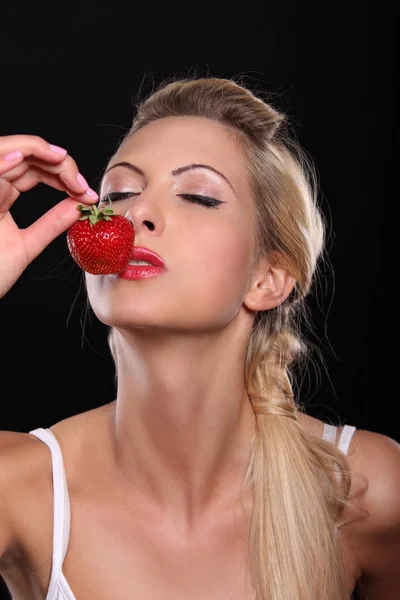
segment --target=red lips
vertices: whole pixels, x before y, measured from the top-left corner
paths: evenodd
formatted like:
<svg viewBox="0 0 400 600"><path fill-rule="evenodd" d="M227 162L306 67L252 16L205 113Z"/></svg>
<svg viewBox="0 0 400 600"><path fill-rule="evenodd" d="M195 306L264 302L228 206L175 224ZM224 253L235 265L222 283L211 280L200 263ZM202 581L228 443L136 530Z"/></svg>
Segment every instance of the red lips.
<svg viewBox="0 0 400 600"><path fill-rule="evenodd" d="M160 256L159 256L154 252L144 247L134 246L132 254L130 260L141 260L149 262L153 265L159 267L164 268L165 266L163 261Z"/></svg>

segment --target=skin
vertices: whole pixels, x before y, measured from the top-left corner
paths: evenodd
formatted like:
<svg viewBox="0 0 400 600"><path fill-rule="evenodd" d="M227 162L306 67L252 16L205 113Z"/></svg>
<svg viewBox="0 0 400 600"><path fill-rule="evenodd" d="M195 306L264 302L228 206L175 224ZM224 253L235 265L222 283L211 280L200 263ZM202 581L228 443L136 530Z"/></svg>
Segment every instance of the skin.
<svg viewBox="0 0 400 600"><path fill-rule="evenodd" d="M210 121L189 117L159 121L146 127L120 148L110 166L123 159L133 162L146 171L144 179L119 166L105 175L100 194L130 190L141 194L114 204L114 209L132 219L136 228L136 244L155 250L165 261L168 271L153 280L127 281L109 276L87 276L89 299L100 320L117 328L118 392L115 402L60 421L50 427L62 449L71 504L71 534L63 570L77 597L109 598L118 586L120 597L217 599L249 597L238 589L244 570L248 524L238 508L238 497L254 431L254 416L243 386L243 368L247 343L255 311L274 307L285 299L295 283L288 273L264 259L253 268L253 206L241 155L227 130ZM48 243L77 220L76 203L93 203L87 184L77 182L78 167L70 156L50 149L47 141L34 136L0 136L0 297L9 289L29 263ZM51 456L45 443L26 433L0 431L0 440L0 498L0 572L16 598L45 597L49 586L53 545ZM400 447L394 440L375 432L356 430L348 452L349 469L369 482L360 508L368 510L368 517L341 528L338 537L348 570L349 596L358 580L363 600L398 600L400 540ZM19 230L8 211L20 194L41 182L69 194L27 229ZM235 192L221 178L203 169L172 177L169 171L192 162L210 164L229 177ZM182 200L180 193L208 194L225 202L217 209L207 208ZM300 414L299 424L318 437L322 436L323 422ZM20 150L20 157L7 162L5 154ZM356 478L351 489L357 493Z"/></svg>
<svg viewBox="0 0 400 600"><path fill-rule="evenodd" d="M141 192L138 196L113 203L114 210L132 220L136 231L135 244L155 250L163 259L168 269L159 277L137 281L128 281L112 276L86 275L89 300L100 321L118 328L118 394L114 413L115 433L115 460L126 484L169 517L178 529L189 536L210 508L232 500L239 492L249 455L255 420L244 386L243 368L250 331L256 311L270 308L282 302L293 288L294 280L284 269L275 267L265 258L253 269L254 244L253 203L240 151L226 128L209 120L196 117L171 117L149 124L124 143L110 164L127 161L140 167L146 174L142 177L123 167L112 168L103 179L100 196L117 191ZM225 202L215 209L193 204L177 196L184 193L209 195ZM170 171L189 163L209 164L229 178L233 188L221 177L203 168L172 177Z"/></svg>
<svg viewBox="0 0 400 600"><path fill-rule="evenodd" d="M0 254L2 258L0 268L0 298L5 295L32 260L54 239L69 228L80 217L76 209L77 200L89 205L94 203L98 198L97 193L90 189L88 184L79 171L77 165L64 149L58 147L37 136L22 135L0 136ZM68 197L57 203L27 228L19 229L12 216L10 209L21 193L33 188L40 182L68 194Z"/></svg>

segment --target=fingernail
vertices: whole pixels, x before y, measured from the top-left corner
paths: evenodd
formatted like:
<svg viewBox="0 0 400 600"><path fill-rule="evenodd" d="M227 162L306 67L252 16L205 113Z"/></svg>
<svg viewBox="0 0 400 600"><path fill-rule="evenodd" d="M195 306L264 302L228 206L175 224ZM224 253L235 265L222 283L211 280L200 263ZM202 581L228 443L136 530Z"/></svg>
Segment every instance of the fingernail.
<svg viewBox="0 0 400 600"><path fill-rule="evenodd" d="M4 160L9 161L13 161L22 157L23 156L21 151L14 151L4 155Z"/></svg>
<svg viewBox="0 0 400 600"><path fill-rule="evenodd" d="M85 189L85 192L89 187L89 185L83 176L79 173L77 175L77 180L80 185Z"/></svg>
<svg viewBox="0 0 400 600"><path fill-rule="evenodd" d="M90 188L88 189L87 189L85 193L90 197L95 200L98 200L99 196L98 195L95 191Z"/></svg>
<svg viewBox="0 0 400 600"><path fill-rule="evenodd" d="M67 150L63 148L56 145L50 144L49 145L50 149L54 152L64 156L67 154Z"/></svg>

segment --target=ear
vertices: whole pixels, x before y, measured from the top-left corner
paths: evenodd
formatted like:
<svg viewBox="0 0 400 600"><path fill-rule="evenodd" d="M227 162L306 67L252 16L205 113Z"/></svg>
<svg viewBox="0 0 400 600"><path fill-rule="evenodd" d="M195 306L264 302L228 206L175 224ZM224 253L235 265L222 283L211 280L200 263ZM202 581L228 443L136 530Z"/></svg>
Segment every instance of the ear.
<svg viewBox="0 0 400 600"><path fill-rule="evenodd" d="M283 303L295 286L296 280L293 276L289 274L288 270L276 256L273 260L264 258L262 259L253 276L253 281L243 301L245 305L249 310L254 311L267 310L275 307Z"/></svg>

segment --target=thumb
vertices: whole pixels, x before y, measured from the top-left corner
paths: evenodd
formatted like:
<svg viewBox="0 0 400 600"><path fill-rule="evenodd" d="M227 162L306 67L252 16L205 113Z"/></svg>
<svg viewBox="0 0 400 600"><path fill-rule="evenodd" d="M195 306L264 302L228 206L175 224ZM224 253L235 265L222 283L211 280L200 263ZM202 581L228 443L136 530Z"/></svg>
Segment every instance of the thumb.
<svg viewBox="0 0 400 600"><path fill-rule="evenodd" d="M22 231L23 236L29 262L38 256L46 246L75 223L82 215L81 211L76 207L83 202L78 203L74 198L66 198L55 205L31 225Z"/></svg>

